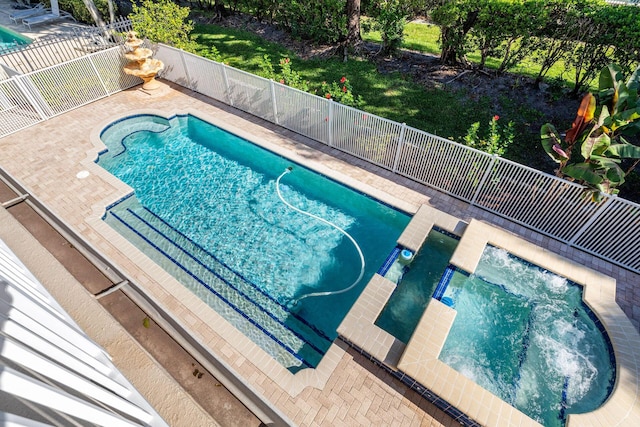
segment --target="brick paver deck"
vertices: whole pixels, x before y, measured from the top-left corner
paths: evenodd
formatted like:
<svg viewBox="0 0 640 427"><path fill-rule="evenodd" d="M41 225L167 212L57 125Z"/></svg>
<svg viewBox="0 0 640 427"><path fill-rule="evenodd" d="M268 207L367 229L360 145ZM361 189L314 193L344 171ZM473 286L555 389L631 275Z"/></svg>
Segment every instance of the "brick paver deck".
<svg viewBox="0 0 640 427"><path fill-rule="evenodd" d="M135 89L120 93L0 139L0 165L23 184L65 222L114 262L179 321L191 328L194 337L209 347L214 354L233 368L250 385L265 396L296 424L338 426L401 425L450 426L455 422L367 360L341 345L335 345L316 372L305 370L294 376L280 366L204 304L101 220L105 207L129 193L130 189L94 163L98 153L104 148L97 140L100 130L115 119L136 113L161 111L165 115L192 111L262 143L272 150L368 193L379 199L412 213L423 203L465 220L477 218L517 233L526 239L616 278L619 303L638 327L640 318L640 292L631 285L640 281L637 275L577 251L476 208L380 169L199 95L185 89L174 87L161 96L151 97ZM86 179L77 178L77 172L90 171Z"/></svg>

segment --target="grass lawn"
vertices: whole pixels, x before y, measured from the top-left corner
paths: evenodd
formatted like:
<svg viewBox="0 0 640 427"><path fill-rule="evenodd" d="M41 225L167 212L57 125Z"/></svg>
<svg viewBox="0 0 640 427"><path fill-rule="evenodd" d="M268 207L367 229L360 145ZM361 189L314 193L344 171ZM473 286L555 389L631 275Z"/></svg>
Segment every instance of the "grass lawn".
<svg viewBox="0 0 640 427"><path fill-rule="evenodd" d="M488 99L464 92L447 89L427 89L411 81L410 77L399 73L379 74L374 63L354 59L344 62L338 58L302 60L282 46L265 40L249 32L215 25L198 25L192 32L205 57L209 46L215 46L222 60L231 66L260 75L263 56L268 55L277 72L280 58L291 57L292 68L310 82L310 87L319 89L323 81L330 82L338 80L345 75L353 85L353 93L363 98L362 110L447 138L460 142L471 125L478 120L484 127L496 113ZM552 165L540 146L538 129L533 129L529 123L539 118L539 113L508 99L501 100L501 116L505 121L514 120L518 136L506 153L504 157L551 172Z"/></svg>
<svg viewBox="0 0 640 427"><path fill-rule="evenodd" d="M197 25L192 34L199 45L202 56L212 56L208 52L213 45L218 52L221 60L231 66L259 75L264 55L268 55L277 72L280 58L290 57L293 69L308 80L312 89L319 89L322 83L337 81L343 76L347 76L353 87L353 94L362 96L363 110L434 134L460 142L472 124L479 121L483 130L496 112L490 100L472 93L447 89L428 89L413 82L410 77L399 73L379 74L374 63L354 59L344 62L338 58L302 60L281 45L266 41L250 32L213 25ZM547 156L540 144L539 123L552 120L559 129L569 128L571 122L559 123L545 116L545 111L540 111L520 102L516 90L513 95L502 97L498 102L502 121L514 121L516 130L514 142L508 148L504 157L552 174L555 164ZM407 37L404 44L406 48L437 54L438 27L415 23L409 23L406 28ZM633 173L628 179L628 183L621 188L621 196L633 200L640 200L640 177ZM376 41L376 33L366 33L365 39ZM538 72L532 65L526 74L534 77ZM550 76L559 75L557 71L551 70ZM576 99L575 104L576 110L579 103Z"/></svg>
<svg viewBox="0 0 640 427"><path fill-rule="evenodd" d="M402 46L403 48L438 55L440 54L440 49L438 41L440 36L440 31L438 26L424 23L410 22L406 24L404 31L405 36ZM563 82L567 87L572 88L574 83L571 80L572 75L572 70L566 71L564 61L559 61L548 71L546 79L557 79ZM540 71L540 67L536 62L531 59L527 58L523 62L513 69L508 71L530 77L535 79ZM381 37L379 32L371 31L362 34L364 40L379 43L381 42ZM486 62L486 67L490 69L496 69L499 67L501 60L497 58L493 58L489 57ZM480 63L481 56L479 51L472 51L467 54L467 58L472 62L478 64Z"/></svg>
<svg viewBox="0 0 640 427"><path fill-rule="evenodd" d="M317 60L302 60L280 45L266 41L248 32L211 25L198 25L192 33L200 46L214 45L225 62L234 67L260 75L261 69L260 64L264 55L268 55L277 72L279 59L286 57L291 58L293 70L298 72L310 83L310 87L319 89L323 81L330 82L337 81L343 76L347 76L353 87L353 93L362 97L363 101L362 110L442 136L460 140L471 124L481 118L488 120L494 115L487 100L474 100L461 92L441 90L427 90L398 73L382 75L377 70L375 64L366 61L350 59L348 63L336 58Z"/></svg>

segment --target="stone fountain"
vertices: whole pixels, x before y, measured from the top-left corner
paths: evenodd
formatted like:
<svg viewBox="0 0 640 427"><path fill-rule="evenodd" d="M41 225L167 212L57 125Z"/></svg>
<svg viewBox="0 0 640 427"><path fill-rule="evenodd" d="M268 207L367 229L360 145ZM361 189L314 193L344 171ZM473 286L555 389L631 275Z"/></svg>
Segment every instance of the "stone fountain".
<svg viewBox="0 0 640 427"><path fill-rule="evenodd" d="M144 82L141 88L150 92L158 88L162 85L155 80L157 73L164 68L163 62L157 59L150 58L153 53L151 49L139 47L145 42L138 38L136 31L129 31L124 45L128 48L129 52L124 55L126 59L131 62L124 66L124 73L140 77Z"/></svg>

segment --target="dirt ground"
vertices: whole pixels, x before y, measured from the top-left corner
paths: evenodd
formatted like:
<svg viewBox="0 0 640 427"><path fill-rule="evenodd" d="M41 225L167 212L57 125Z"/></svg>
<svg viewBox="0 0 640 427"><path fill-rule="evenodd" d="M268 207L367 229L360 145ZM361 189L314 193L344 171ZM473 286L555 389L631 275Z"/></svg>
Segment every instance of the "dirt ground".
<svg viewBox="0 0 640 427"><path fill-rule="evenodd" d="M500 99L505 97L539 112L544 119L556 123L571 123L580 101L547 84L541 84L539 88L534 86L531 78L508 73L500 75L463 66L447 66L440 64L438 56L405 49L400 50L396 56L392 57L380 55L380 45L375 43L362 42L354 54L375 62L379 73L399 72L411 76L412 80L428 89L439 89L464 90L475 98L486 97L490 99L495 111L501 114ZM286 32L273 25L246 15L235 14L222 19L194 18L199 23L213 23L223 26L247 30L267 40L283 45L303 59L325 58L344 55L343 49L332 45L321 45L309 40L295 39Z"/></svg>
<svg viewBox="0 0 640 427"><path fill-rule="evenodd" d="M356 54L376 63L378 71L382 73L400 72L427 89L463 90L470 97L478 100L484 98L488 99L494 112L501 116L505 113L503 103L507 99L512 112L524 112L527 116L524 132L532 132L525 140L536 140L540 127L547 122L553 123L559 130L569 129L580 103L581 94L577 97L569 96L569 89L543 82L539 87L535 87L532 78L510 73L498 75L491 71L480 70L463 66L446 66L439 63L439 56L403 49L395 57L387 57L379 54L380 46L374 43L362 42ZM223 26L247 30L267 40L283 45L303 59L339 57L344 56L343 49L332 45L320 45L308 40L293 39L289 34L266 22L261 22L247 15L236 14L219 19L195 17L195 21L205 24L212 23ZM541 149L532 150L519 147L516 156L506 155L511 159L542 171L553 174L556 166ZM621 187L619 196L640 204L640 174L637 170L626 177L627 182Z"/></svg>

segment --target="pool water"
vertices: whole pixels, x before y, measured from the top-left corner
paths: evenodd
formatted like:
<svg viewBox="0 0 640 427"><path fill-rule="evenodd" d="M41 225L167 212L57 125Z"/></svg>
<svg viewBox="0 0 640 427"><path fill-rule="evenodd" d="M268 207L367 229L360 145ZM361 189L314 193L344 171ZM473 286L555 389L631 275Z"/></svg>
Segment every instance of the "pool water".
<svg viewBox="0 0 640 427"><path fill-rule="evenodd" d="M28 37L18 33L6 27L0 26L0 52L2 52L15 47L17 45L25 45L29 44L33 41Z"/></svg>
<svg viewBox="0 0 640 427"><path fill-rule="evenodd" d="M457 315L440 355L442 361L547 427L563 426L568 414L594 411L605 401L612 389L615 373L610 344L594 320L594 316L582 301L582 288L559 276L531 265L501 249L487 246L475 273L469 276L458 271L453 274L444 296L452 298Z"/></svg>
<svg viewBox="0 0 640 427"><path fill-rule="evenodd" d="M431 230L425 242L410 264L406 266L397 259L385 276L398 284L376 321L376 325L406 344L409 340L427 306L438 283L456 247L459 240L447 234L437 230Z"/></svg>
<svg viewBox="0 0 640 427"><path fill-rule="evenodd" d="M315 367L336 336L336 329L364 287L390 251L410 219L407 215L259 147L193 116L177 116L167 121L161 117L144 115L122 120L107 128L100 136L108 149L97 159L100 165L135 189L135 195L108 208L105 220L278 361L293 371L306 367ZM333 222L352 235L361 247L366 261L365 277L355 289L339 295L305 298L292 311L287 307L291 301L309 292L341 290L349 286L360 275L360 259L352 243L335 229L290 209L276 196L275 179L290 165L294 169L281 180L281 193L290 204Z"/></svg>

